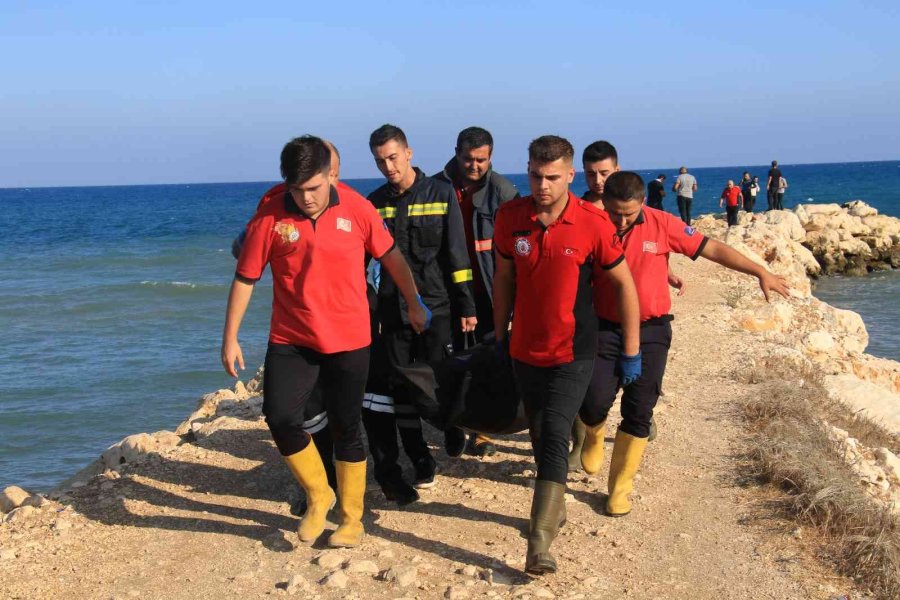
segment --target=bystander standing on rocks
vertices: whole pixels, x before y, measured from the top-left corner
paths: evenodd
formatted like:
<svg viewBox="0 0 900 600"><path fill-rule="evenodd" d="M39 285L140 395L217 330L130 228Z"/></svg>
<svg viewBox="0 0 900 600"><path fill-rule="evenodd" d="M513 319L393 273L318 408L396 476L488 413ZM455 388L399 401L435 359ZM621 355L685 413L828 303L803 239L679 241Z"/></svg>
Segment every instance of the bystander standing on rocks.
<svg viewBox="0 0 900 600"><path fill-rule="evenodd" d="M720 209L724 204L726 211L727 222L729 227L737 225L738 212L743 198L741 188L737 187L732 180L728 180L726 185L720 197L719 205Z"/></svg>
<svg viewBox="0 0 900 600"><path fill-rule="evenodd" d="M767 196L768 210L778 210L778 190L782 176L782 172L778 166L778 161L774 159L771 163L771 167L768 172L767 187Z"/></svg>
<svg viewBox="0 0 900 600"><path fill-rule="evenodd" d="M679 171L679 175L673 187L673 191L677 193L677 200L680 217L685 224L691 226L691 206L693 198L693 194L698 188L697 180L694 176L688 173L688 169L682 165Z"/></svg>

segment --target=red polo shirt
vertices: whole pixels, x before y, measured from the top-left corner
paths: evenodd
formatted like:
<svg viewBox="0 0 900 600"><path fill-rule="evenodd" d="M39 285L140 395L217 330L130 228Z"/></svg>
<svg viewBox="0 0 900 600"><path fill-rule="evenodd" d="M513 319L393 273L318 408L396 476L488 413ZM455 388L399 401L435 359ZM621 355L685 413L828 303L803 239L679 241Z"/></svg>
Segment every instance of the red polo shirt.
<svg viewBox="0 0 900 600"><path fill-rule="evenodd" d="M726 187L723 191L721 196L726 202L726 206L731 207L738 206L738 197L741 193L741 188L737 186L733 186L730 188Z"/></svg>
<svg viewBox="0 0 900 600"><path fill-rule="evenodd" d="M282 182L274 186L267 191L260 200L257 206L257 211L274 197L283 194L286 190L286 184ZM335 186L339 193L349 192L357 193L354 189L340 181Z"/></svg>
<svg viewBox="0 0 900 600"><path fill-rule="evenodd" d="M613 268L624 258L615 238L615 229L606 214L570 193L566 208L556 221L545 228L537 219L532 196L511 200L500 207L495 218L494 247L498 254L515 262L515 298L510 353L516 360L538 367L559 365L583 358L592 358L596 350L595 338L596 320L591 302L591 283L601 278L602 270Z"/></svg>
<svg viewBox="0 0 900 600"><path fill-rule="evenodd" d="M637 289L640 306L640 318L642 322L652 318L667 315L672 307L668 283L668 258L670 252L677 252L696 260L707 242L707 238L670 213L644 206L636 221L623 235L618 236L624 248L625 257ZM618 323L622 322L614 290L608 279L604 277L594 286L594 305L599 318Z"/></svg>
<svg viewBox="0 0 900 600"><path fill-rule="evenodd" d="M237 266L236 275L249 280L259 280L267 263L272 271L274 295L269 341L273 343L300 345L327 354L363 348L371 343L365 272L365 253L380 258L393 248L394 241L374 207L368 200L346 187L331 190L331 201L325 211L314 221L302 214L288 193L283 192L264 202L248 225L246 239Z"/></svg>

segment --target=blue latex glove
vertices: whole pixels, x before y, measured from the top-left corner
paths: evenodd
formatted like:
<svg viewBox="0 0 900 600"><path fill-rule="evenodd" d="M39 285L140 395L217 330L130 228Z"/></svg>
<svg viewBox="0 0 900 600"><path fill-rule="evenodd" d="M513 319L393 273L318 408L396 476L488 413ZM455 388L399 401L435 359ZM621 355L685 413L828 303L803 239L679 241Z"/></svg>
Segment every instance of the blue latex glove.
<svg viewBox="0 0 900 600"><path fill-rule="evenodd" d="M418 304L424 311L426 316L425 327L426 331L430 327L432 320L432 312L425 304L419 294L416 295Z"/></svg>
<svg viewBox="0 0 900 600"><path fill-rule="evenodd" d="M620 374L620 383L622 387L626 387L635 381L641 376L642 364L642 356L640 350L637 354L632 356L621 354L618 361L618 370Z"/></svg>

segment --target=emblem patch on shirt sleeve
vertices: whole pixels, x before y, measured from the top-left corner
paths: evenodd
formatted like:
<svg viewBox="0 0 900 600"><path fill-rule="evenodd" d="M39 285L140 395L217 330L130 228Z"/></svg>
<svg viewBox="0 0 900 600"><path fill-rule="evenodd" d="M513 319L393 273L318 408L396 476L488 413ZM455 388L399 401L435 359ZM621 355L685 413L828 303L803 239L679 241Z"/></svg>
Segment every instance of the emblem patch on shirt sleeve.
<svg viewBox="0 0 900 600"><path fill-rule="evenodd" d="M337 218L336 223L336 229L350 233L351 231L352 225L350 220L343 218Z"/></svg>
<svg viewBox="0 0 900 600"><path fill-rule="evenodd" d="M689 235L687 236L693 236L696 231L696 229L690 226L686 226L684 230L685 234Z"/></svg>
<svg viewBox="0 0 900 600"><path fill-rule="evenodd" d="M515 252L520 256L527 256L531 254L532 248L531 244L527 238L518 238L515 243Z"/></svg>
<svg viewBox="0 0 900 600"><path fill-rule="evenodd" d="M651 253L657 253L658 249L657 242L653 241L645 240L642 247L643 251Z"/></svg>
<svg viewBox="0 0 900 600"><path fill-rule="evenodd" d="M300 233L294 224L289 222L281 221L275 224L274 229L275 233L279 234L284 244L297 242L300 238Z"/></svg>

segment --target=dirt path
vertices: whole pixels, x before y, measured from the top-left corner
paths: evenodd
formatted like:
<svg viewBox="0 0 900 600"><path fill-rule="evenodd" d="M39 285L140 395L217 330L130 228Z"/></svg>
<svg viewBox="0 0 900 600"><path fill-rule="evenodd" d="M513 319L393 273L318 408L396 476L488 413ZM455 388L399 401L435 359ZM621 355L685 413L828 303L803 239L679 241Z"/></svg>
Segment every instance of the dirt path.
<svg viewBox="0 0 900 600"><path fill-rule="evenodd" d="M374 487L367 495L366 538L361 548L340 552L326 550L321 541L312 548L294 545L296 521L285 502L293 487L261 421L240 421L235 427L123 471L120 478L99 477L73 493L65 510L46 506L0 526L0 598L214 598L292 595L315 598L474 598L478 597L641 598L829 598L854 588L816 562L805 533L773 517L766 491L742 482L746 473L740 457L742 433L733 403L753 389L731 379L752 355L755 339L727 322L728 308L722 298L721 272L708 263L677 260L676 269L690 282L687 297L676 299L675 341L657 419L660 438L650 444L637 487L633 514L619 520L602 516L606 479L570 475L569 520L553 547L561 570L537 580L523 574L525 538L534 466L525 434L502 438L498 455L485 459L450 459L436 450L441 470L436 487L422 492L422 501L400 510L384 501Z"/></svg>

